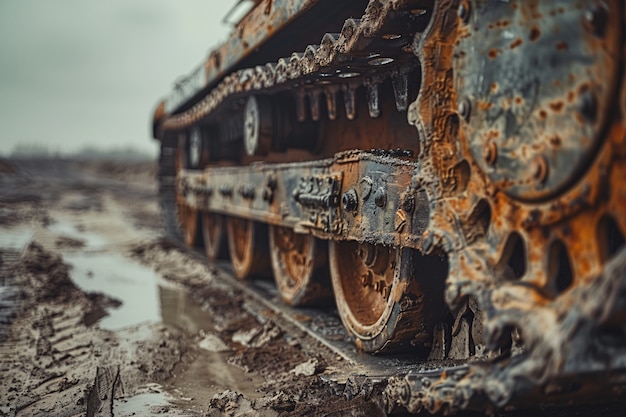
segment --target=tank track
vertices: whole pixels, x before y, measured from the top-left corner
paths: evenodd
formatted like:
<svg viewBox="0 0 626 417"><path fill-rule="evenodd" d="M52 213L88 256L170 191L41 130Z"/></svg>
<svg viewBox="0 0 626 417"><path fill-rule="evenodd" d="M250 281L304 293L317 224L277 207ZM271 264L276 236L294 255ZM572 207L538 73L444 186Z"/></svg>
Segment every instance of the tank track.
<svg viewBox="0 0 626 417"><path fill-rule="evenodd" d="M493 0L479 3L462 0L416 1L371 1L361 19L347 19L339 34L326 34L319 43L278 62L237 71L225 77L211 92L187 110L164 119L159 128L162 132L183 130L217 116L237 100L260 92L295 91L298 121L319 120L323 100L329 120L337 117L337 95L343 93L346 119L356 119L356 88L367 87L369 117L379 117L378 87L391 78L397 110L406 112L410 123L416 126L419 150L411 191L426 194L429 219L418 247L426 253L447 255L450 265L444 297L455 317L451 328L444 323L435 329L430 359L449 359L455 350L474 350L460 357L462 365L431 371L417 370L390 380L384 392L385 407L390 412L399 408L413 412L450 413L463 409L494 409L531 400L548 406L577 401L615 401L614 390L623 389L626 349L623 314L626 309L626 254L623 243L626 232L626 123L626 87L623 80L625 7L617 1L603 3L583 2L575 7L565 1L529 5L515 0L507 11ZM523 108L514 95L506 105L499 102L498 87L515 92L528 85L519 73L509 80L493 78L494 86L489 94L472 84L472 72L482 68L472 53L496 61L509 55L479 28L523 34L523 42L542 46L543 20L547 15L562 25L582 22L582 32L573 34L593 46L588 55L610 69L602 79L591 79L569 99L561 88L541 95L520 94L522 102L536 100L528 117L545 119L543 105L558 123L578 121L594 142L583 149L576 132L567 131L579 166L560 180L551 165L567 171L562 162L541 151L522 157L506 149L505 141L477 139L490 108ZM161 198L165 219L173 235L181 238L176 222L175 142L162 145ZM541 142L518 144L535 148L557 143L556 136L544 137L539 133L549 130L546 123L529 137L540 137ZM419 96L413 101L408 93L411 74L419 73ZM527 21L513 21L523 12L530 16ZM506 46L512 51L519 46L514 38ZM592 74L601 71L590 64ZM511 182L501 180L508 174Z"/></svg>
<svg viewBox="0 0 626 417"><path fill-rule="evenodd" d="M160 125L162 129L175 131L188 128L209 116L228 100L245 97L255 92L271 92L295 88L298 92L298 118L301 122L306 116L304 102L305 96L311 100L311 116L313 120L319 119L322 91L326 96L329 119L336 117L336 95L343 91L348 120L356 118L355 91L361 85L367 86L370 101L369 112L372 117L377 117L380 111L377 107L378 87L385 79L391 78L396 92L396 105L399 111L406 110L409 104L408 85L408 73L418 66L411 47L415 34L424 28L428 20L428 8L432 6L432 1L399 0L384 2L370 2L362 18L346 20L340 33L326 33L318 45L310 45L304 51L265 65L236 71L226 77L206 96L186 111L169 117Z"/></svg>

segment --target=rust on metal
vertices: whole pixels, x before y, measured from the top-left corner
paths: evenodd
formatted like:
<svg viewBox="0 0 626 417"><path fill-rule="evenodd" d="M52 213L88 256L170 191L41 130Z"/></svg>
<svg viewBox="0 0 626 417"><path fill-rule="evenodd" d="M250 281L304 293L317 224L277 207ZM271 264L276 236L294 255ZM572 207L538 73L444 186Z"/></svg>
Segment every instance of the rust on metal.
<svg viewBox="0 0 626 417"><path fill-rule="evenodd" d="M313 40L282 56L269 57L258 46L289 39L288 22L308 17L332 3L324 1L267 0L259 3L239 24L227 44L213 53L203 69L208 81L195 90L192 81L183 85L174 109L162 103L154 114L154 133L162 142L161 175L164 217L177 220L174 230L189 246L203 242L208 256L215 259L224 232L235 272L240 278L270 270L269 260L283 300L293 305L314 303L316 298L334 294L339 316L359 349L372 353L407 349L424 359L424 366L390 379L382 395L385 409L450 413L464 409L490 410L521 405L525 400L548 406L574 401L615 400L612 389L623 389L626 355L623 331L626 321L626 238L626 85L624 80L626 7L618 0L543 1L383 0L344 2L335 28L312 31ZM262 260L261 249L269 246L271 253Z"/></svg>

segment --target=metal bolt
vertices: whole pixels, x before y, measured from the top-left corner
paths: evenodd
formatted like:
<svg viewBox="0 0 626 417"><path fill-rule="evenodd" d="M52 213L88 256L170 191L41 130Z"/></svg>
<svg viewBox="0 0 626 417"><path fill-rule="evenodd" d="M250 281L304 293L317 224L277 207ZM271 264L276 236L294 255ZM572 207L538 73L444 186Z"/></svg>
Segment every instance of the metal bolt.
<svg viewBox="0 0 626 417"><path fill-rule="evenodd" d="M496 163L498 150L496 145L493 141L489 141L486 145L483 151L483 155L486 163L490 166L492 166Z"/></svg>
<svg viewBox="0 0 626 417"><path fill-rule="evenodd" d="M263 201L270 202L270 204L273 199L273 193L270 189L266 188L263 190L262 197Z"/></svg>
<svg viewBox="0 0 626 417"><path fill-rule="evenodd" d="M230 196L232 196L233 190L232 186L226 184L222 184L219 189L220 194L225 197Z"/></svg>
<svg viewBox="0 0 626 417"><path fill-rule="evenodd" d="M266 186L272 190L276 189L277 185L277 181L276 174L274 173L270 173L267 178L266 184L268 185Z"/></svg>
<svg viewBox="0 0 626 417"><path fill-rule="evenodd" d="M531 167L532 176L534 180L541 184L545 182L547 178L549 169L548 164L546 160L542 155L538 155L533 161Z"/></svg>
<svg viewBox="0 0 626 417"><path fill-rule="evenodd" d="M459 104L458 107L458 112L462 119L466 121L466 122L469 121L470 116L471 112L471 103L468 98L463 98Z"/></svg>
<svg viewBox="0 0 626 417"><path fill-rule="evenodd" d="M468 23L470 15L471 10L470 5L468 1L464 0L459 6L458 11L458 15L460 19L461 19L463 23Z"/></svg>
<svg viewBox="0 0 626 417"><path fill-rule="evenodd" d="M245 199L249 199L251 200L255 198L255 189L253 185L249 184L245 185L242 185L238 190L240 195Z"/></svg>
<svg viewBox="0 0 626 417"><path fill-rule="evenodd" d="M383 187L379 187L376 191L374 195L374 200L377 207L384 208L385 206L387 201L386 192L384 188Z"/></svg>
<svg viewBox="0 0 626 417"><path fill-rule="evenodd" d="M351 188L344 193L342 197L342 206L345 211L355 211L358 207L358 197L357 193L355 189Z"/></svg>
<svg viewBox="0 0 626 417"><path fill-rule="evenodd" d="M598 37L602 37L605 35L608 18L608 11L605 5L597 3L593 6L585 10L583 14L583 20L584 26L587 30L593 34Z"/></svg>

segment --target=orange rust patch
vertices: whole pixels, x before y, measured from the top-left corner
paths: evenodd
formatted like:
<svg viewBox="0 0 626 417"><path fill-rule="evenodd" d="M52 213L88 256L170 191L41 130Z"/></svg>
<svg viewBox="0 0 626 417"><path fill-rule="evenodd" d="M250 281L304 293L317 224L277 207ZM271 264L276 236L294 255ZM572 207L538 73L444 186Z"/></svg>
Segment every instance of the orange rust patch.
<svg viewBox="0 0 626 417"><path fill-rule="evenodd" d="M492 94L498 93L499 87L496 81L491 84L491 90Z"/></svg>
<svg viewBox="0 0 626 417"><path fill-rule="evenodd" d="M531 42L534 42L540 37L541 33L540 29L536 26L533 26L530 31L529 38Z"/></svg>
<svg viewBox="0 0 626 417"><path fill-rule="evenodd" d="M546 119L547 117L547 112L543 109L539 111L539 117L542 119Z"/></svg>
<svg viewBox="0 0 626 417"><path fill-rule="evenodd" d="M569 102L572 102L574 100L575 96L574 92L573 91L569 91L571 92L568 92L567 98Z"/></svg>
<svg viewBox="0 0 626 417"><path fill-rule="evenodd" d="M563 108L564 105L562 101L558 101L556 102L551 102L549 105L551 109L555 112L560 112Z"/></svg>
<svg viewBox="0 0 626 417"><path fill-rule="evenodd" d="M478 101L477 104L477 108L481 110L489 110L494 105L490 102L482 101Z"/></svg>
<svg viewBox="0 0 626 417"><path fill-rule="evenodd" d="M556 135L552 137L549 139L550 143L553 147L560 147L561 143L562 145L562 140L560 136Z"/></svg>
<svg viewBox="0 0 626 417"><path fill-rule="evenodd" d="M521 38L517 38L517 39L513 41L510 45L510 49L514 49L519 46L523 44L523 40Z"/></svg>
<svg viewBox="0 0 626 417"><path fill-rule="evenodd" d="M564 41L559 41L556 46L557 50L562 51L567 50L568 48L568 44Z"/></svg>
<svg viewBox="0 0 626 417"><path fill-rule="evenodd" d="M498 130L490 130L484 135L487 140L493 139L497 139L498 138L500 134Z"/></svg>
<svg viewBox="0 0 626 417"><path fill-rule="evenodd" d="M523 99L522 98L518 96L518 97L515 98L515 102L517 105L521 105L523 103Z"/></svg>
<svg viewBox="0 0 626 417"><path fill-rule="evenodd" d="M493 49L490 49L488 54L491 59L495 59L501 51L500 50L496 48L491 48Z"/></svg>

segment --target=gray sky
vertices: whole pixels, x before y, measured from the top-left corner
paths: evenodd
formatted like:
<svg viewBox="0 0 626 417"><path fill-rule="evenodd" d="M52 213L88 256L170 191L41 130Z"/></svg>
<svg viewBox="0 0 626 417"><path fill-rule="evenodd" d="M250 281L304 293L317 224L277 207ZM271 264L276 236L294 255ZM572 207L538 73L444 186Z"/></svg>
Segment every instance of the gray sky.
<svg viewBox="0 0 626 417"><path fill-rule="evenodd" d="M195 68L207 55L209 50L227 36L229 28L221 23L222 18L235 1L193 0L0 0L0 154L7 154L18 144L47 144L52 151L71 152L87 146L96 146L106 149L130 146L155 153L156 145L150 136L150 118L155 105L171 88L175 80Z"/></svg>

